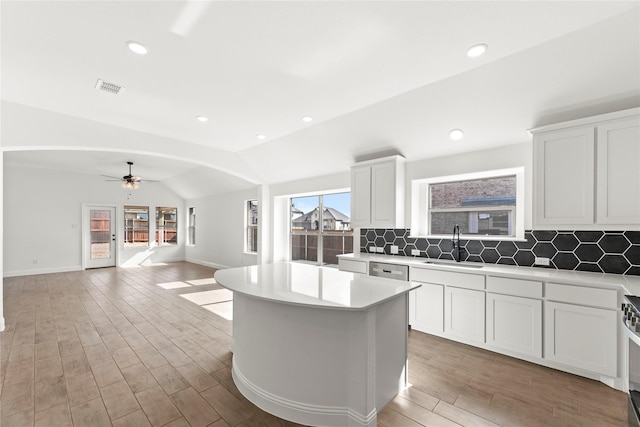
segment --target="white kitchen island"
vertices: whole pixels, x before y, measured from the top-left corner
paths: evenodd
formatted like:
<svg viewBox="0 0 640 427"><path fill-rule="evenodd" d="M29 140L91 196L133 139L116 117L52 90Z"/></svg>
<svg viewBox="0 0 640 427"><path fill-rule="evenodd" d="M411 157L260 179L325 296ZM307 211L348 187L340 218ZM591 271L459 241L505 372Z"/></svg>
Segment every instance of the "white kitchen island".
<svg viewBox="0 0 640 427"><path fill-rule="evenodd" d="M378 411L406 386L407 346L408 292L420 285L409 282L368 277L335 269L296 263L278 263L216 271L215 278L220 285L234 292L233 311L233 380L245 397L262 409L281 418L307 425L324 426L375 426Z"/></svg>

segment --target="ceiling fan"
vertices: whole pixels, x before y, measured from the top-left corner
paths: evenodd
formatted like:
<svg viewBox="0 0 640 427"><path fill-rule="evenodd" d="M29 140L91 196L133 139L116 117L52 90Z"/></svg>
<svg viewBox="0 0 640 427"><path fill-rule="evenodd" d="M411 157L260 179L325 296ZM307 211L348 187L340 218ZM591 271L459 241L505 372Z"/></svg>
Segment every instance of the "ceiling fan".
<svg viewBox="0 0 640 427"><path fill-rule="evenodd" d="M129 168L129 173L121 178L105 175L101 175L110 179L105 180L108 181L115 181L122 182L122 187L128 189L137 189L140 182L159 182L155 180L142 180L140 176L136 176L132 174L131 167L132 169L133 162L127 161Z"/></svg>

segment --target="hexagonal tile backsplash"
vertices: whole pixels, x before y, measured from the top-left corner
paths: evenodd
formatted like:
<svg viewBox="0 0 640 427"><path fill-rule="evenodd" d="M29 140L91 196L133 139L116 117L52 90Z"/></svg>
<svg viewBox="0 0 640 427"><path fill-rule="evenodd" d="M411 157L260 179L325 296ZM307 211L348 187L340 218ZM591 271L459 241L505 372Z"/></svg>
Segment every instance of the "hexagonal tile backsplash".
<svg viewBox="0 0 640 427"><path fill-rule="evenodd" d="M533 266L535 257L546 257L550 259L550 268L632 275L640 275L640 231L563 231L535 230L525 232L526 241L469 240L461 239L463 261L524 266ZM360 252L368 252L371 246L384 247L384 253L390 256L390 249L392 245L398 246L398 256L411 256L412 249L420 250L420 257L424 257L453 260L453 246L450 238L438 239L409 237L410 229L361 229L360 240Z"/></svg>

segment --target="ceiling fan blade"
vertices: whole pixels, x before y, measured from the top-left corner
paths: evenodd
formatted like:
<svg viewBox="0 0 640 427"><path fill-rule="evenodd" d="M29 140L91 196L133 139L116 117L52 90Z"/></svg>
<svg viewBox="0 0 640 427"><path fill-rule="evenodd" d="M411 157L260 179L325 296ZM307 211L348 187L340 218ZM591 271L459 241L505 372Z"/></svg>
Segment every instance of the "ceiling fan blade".
<svg viewBox="0 0 640 427"><path fill-rule="evenodd" d="M107 178L112 178L110 179L121 181L122 179L123 178L113 176L105 175L100 175Z"/></svg>

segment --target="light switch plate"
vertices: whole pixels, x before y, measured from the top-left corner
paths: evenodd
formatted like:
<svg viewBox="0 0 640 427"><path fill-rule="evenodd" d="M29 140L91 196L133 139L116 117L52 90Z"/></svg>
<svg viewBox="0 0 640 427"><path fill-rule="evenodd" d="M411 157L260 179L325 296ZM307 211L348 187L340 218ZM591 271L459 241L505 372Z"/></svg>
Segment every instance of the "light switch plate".
<svg viewBox="0 0 640 427"><path fill-rule="evenodd" d="M390 246L390 253L393 254L398 254L399 250L398 246L394 245Z"/></svg>
<svg viewBox="0 0 640 427"><path fill-rule="evenodd" d="M420 254L420 250L416 249L412 249L411 251L411 255L415 256L419 256Z"/></svg>
<svg viewBox="0 0 640 427"><path fill-rule="evenodd" d="M384 248L382 247L377 247L376 250L377 253L384 253Z"/></svg>
<svg viewBox="0 0 640 427"><path fill-rule="evenodd" d="M369 252L371 253L375 253L376 251L376 247L374 246L370 246L369 248Z"/></svg>

